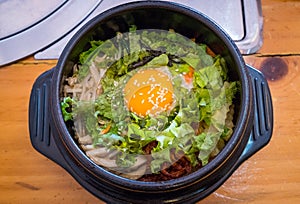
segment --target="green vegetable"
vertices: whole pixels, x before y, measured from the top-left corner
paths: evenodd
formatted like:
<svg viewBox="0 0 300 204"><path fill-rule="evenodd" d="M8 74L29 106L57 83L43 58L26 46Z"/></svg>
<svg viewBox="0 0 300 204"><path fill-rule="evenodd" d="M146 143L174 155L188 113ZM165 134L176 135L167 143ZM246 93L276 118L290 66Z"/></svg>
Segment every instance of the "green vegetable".
<svg viewBox="0 0 300 204"><path fill-rule="evenodd" d="M73 119L73 114L71 109L73 105L74 106L76 102L70 97L65 97L61 103L61 107L63 116L65 121L68 121Z"/></svg>

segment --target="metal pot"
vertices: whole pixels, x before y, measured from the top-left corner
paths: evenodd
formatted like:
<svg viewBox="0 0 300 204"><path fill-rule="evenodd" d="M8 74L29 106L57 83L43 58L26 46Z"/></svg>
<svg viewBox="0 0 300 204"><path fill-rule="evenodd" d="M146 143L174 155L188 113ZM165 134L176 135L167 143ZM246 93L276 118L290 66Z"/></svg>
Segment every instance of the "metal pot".
<svg viewBox="0 0 300 204"><path fill-rule="evenodd" d="M39 152L52 160L69 172L84 188L99 198L109 203L191 203L203 199L222 185L243 162L267 144L271 138L273 126L273 113L270 92L267 82L262 74L255 69L245 64L240 52L234 43L221 28L207 17L194 10L175 3L155 1L141 1L117 6L97 16L79 30L66 46L58 61L57 66L39 76L33 86L29 106L29 121L30 137L33 147ZM97 165L88 158L78 146L69 132L63 119L60 104L63 75L67 75L78 58L79 53L87 49L90 39L110 39L118 28L120 32L125 27L133 20L138 29L150 28L167 30L172 27L178 32L187 37L197 33L202 42L206 44L215 52L223 56L230 67L229 78L240 81L242 89L237 101L235 120L235 127L232 137L218 156L205 166L195 172L183 177L167 181L155 182L145 182L128 179L114 174Z"/></svg>

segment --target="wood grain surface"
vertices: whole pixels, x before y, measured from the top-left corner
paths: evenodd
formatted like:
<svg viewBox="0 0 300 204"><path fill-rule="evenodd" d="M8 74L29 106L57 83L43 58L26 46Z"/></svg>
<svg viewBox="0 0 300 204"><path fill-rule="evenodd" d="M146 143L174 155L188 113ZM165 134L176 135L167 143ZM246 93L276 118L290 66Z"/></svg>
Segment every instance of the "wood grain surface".
<svg viewBox="0 0 300 204"><path fill-rule="evenodd" d="M249 203L254 204L300 203L300 108L299 104L300 94L300 1L292 0L262 0L262 5L264 20L264 43L262 47L256 54L244 56L245 62L263 72L268 80L272 96L274 112L274 127L272 139L268 145L241 165L233 175L216 191L199 203L210 204L228 203L233 204ZM63 169L34 150L30 142L28 128L28 110L30 91L35 80L40 74L56 65L57 60L36 60L31 57L24 59L0 68L0 204L17 203L43 204L62 203L100 203L104 203L85 190Z"/></svg>

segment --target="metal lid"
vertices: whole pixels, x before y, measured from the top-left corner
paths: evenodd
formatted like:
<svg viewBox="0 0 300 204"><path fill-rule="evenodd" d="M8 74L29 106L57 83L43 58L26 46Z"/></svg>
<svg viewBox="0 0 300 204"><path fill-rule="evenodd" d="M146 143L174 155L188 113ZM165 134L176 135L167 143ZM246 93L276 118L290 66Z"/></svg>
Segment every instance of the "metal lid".
<svg viewBox="0 0 300 204"><path fill-rule="evenodd" d="M47 3L35 0L33 1L5 0L0 2L0 66L14 61L20 59L29 55L34 54L36 59L57 59L68 41L83 24L100 13L110 8L124 3L136 1L137 0L92 0L88 1L80 0L69 1L63 0L55 0ZM260 47L262 43L261 31L262 27L262 18L260 1L232 0L217 0L213 1L197 0L176 0L172 2L180 3L199 11L207 15L217 22L231 37L236 43L243 54L248 54L256 52Z"/></svg>
<svg viewBox="0 0 300 204"><path fill-rule="evenodd" d="M0 58L0 66L14 61L35 53L40 50L56 42L67 34L82 22L98 5L102 1L98 0L92 0L88 1L80 0L73 1L57 0L45 3L41 1L35 0L33 1L5 0L0 2Z"/></svg>

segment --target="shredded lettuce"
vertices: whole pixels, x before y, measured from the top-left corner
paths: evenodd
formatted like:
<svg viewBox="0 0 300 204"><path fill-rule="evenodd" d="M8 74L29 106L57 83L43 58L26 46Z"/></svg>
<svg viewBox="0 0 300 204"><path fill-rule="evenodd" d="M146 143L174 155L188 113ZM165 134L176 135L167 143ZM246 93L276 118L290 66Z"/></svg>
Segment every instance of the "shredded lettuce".
<svg viewBox="0 0 300 204"><path fill-rule="evenodd" d="M98 41L94 40L90 41L90 44L91 48L86 51L82 52L79 56L79 61L81 64L85 64L88 60L92 53L102 44L103 44L103 41L99 40Z"/></svg>
<svg viewBox="0 0 300 204"><path fill-rule="evenodd" d="M61 108L64 119L64 121L68 121L73 119L73 118L74 113L73 115L71 108L72 110L72 106L76 106L75 105L76 102L70 97L65 97L61 103Z"/></svg>
<svg viewBox="0 0 300 204"><path fill-rule="evenodd" d="M171 162L170 153L171 149L184 152L194 166L200 163L206 166L211 156L224 142L224 138L228 139L233 131L231 127L226 127L227 114L239 89L239 83L235 81L229 81L226 62L221 56L212 57L206 53L206 45L196 43L172 31L140 30L132 26L129 33L117 33L116 38L104 41L91 41L91 48L80 54L79 62L82 66L77 73L82 80L89 72L89 67L92 61L99 70L106 69L105 74L100 82L103 93L98 96L90 105L82 106L82 102L70 97L64 98L61 103L62 112L65 121L72 120L76 117L82 117L85 123L85 127L89 134L93 136L94 145L100 145L119 150L122 153L118 155L116 163L122 167L129 167L135 164L136 156L143 153L143 148L152 141L157 141L157 145L152 151L151 171L155 173L160 172L163 162ZM169 114L163 113L155 117L147 116L143 118L126 109L122 92L122 88L126 82L137 70L150 68L167 67L172 75L175 96L177 102L174 108ZM188 88L184 84L184 76L191 68L194 69L192 87ZM102 133L108 124L112 126L108 132Z"/></svg>

